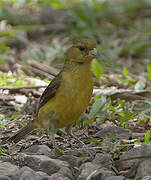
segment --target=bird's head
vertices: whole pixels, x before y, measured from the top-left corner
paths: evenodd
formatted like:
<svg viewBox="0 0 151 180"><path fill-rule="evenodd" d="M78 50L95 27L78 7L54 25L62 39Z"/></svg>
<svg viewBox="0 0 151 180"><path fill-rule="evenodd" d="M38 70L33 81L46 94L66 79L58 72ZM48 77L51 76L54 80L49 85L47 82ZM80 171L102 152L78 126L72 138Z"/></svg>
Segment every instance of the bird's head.
<svg viewBox="0 0 151 180"><path fill-rule="evenodd" d="M80 63L84 63L91 62L91 60L99 57L100 55L96 48L97 46L97 44L95 40L94 39L82 38L76 38L73 40L73 44L72 47L69 48L66 54L67 60L67 61Z"/></svg>

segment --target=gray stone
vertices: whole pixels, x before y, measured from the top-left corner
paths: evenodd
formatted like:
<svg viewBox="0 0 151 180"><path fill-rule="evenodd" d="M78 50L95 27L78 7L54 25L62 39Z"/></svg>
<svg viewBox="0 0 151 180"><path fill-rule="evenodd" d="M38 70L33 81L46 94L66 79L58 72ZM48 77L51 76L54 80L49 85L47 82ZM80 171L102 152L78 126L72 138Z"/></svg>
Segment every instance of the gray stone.
<svg viewBox="0 0 151 180"><path fill-rule="evenodd" d="M79 158L72 155L64 155L60 157L57 159L61 159L60 160L68 162L72 167L77 166L78 166L78 164Z"/></svg>
<svg viewBox="0 0 151 180"><path fill-rule="evenodd" d="M119 139L130 139L128 138L132 137L132 132L129 130L121 127L113 126L109 126L102 128L98 133L97 131L96 136L100 136L98 137L103 138L107 137L112 138L114 136Z"/></svg>
<svg viewBox="0 0 151 180"><path fill-rule="evenodd" d="M92 163L100 165L100 166L106 163L106 162L110 162L111 158L109 154L105 154L97 153L95 156L95 157L92 162Z"/></svg>
<svg viewBox="0 0 151 180"><path fill-rule="evenodd" d="M50 176L47 176L49 175L41 171L39 171L35 173L37 174L37 175L41 177L41 179L39 180L49 180L50 178Z"/></svg>
<svg viewBox="0 0 151 180"><path fill-rule="evenodd" d="M48 175L48 174L41 171L37 171L36 174L43 177L51 177L49 176Z"/></svg>
<svg viewBox="0 0 151 180"><path fill-rule="evenodd" d="M144 176L150 176L151 178L150 174L151 176L151 159L146 160L142 161L137 169L136 178L136 180L142 179L146 177Z"/></svg>
<svg viewBox="0 0 151 180"><path fill-rule="evenodd" d="M67 177L65 177L58 173L53 173L55 174L51 175L49 180L72 180Z"/></svg>
<svg viewBox="0 0 151 180"><path fill-rule="evenodd" d="M105 180L126 180L124 176L111 176L104 179Z"/></svg>
<svg viewBox="0 0 151 180"><path fill-rule="evenodd" d="M0 174L0 180L13 180L7 176L1 176Z"/></svg>
<svg viewBox="0 0 151 180"><path fill-rule="evenodd" d="M0 175L3 176L9 176L17 174L15 173L20 169L15 165L14 165L8 162L3 162L1 163L0 164Z"/></svg>
<svg viewBox="0 0 151 180"><path fill-rule="evenodd" d="M145 177L141 179L143 180L151 180L151 175L147 176L145 176Z"/></svg>
<svg viewBox="0 0 151 180"><path fill-rule="evenodd" d="M132 139L136 139L140 137L144 137L145 135L145 133L132 133Z"/></svg>
<svg viewBox="0 0 151 180"><path fill-rule="evenodd" d="M85 163L93 161L91 159L91 157L79 157L77 163L78 168L79 166Z"/></svg>
<svg viewBox="0 0 151 180"><path fill-rule="evenodd" d="M91 180L104 180L106 177L115 176L115 173L112 171L105 168L102 168L98 170L91 178Z"/></svg>
<svg viewBox="0 0 151 180"><path fill-rule="evenodd" d="M41 180L40 176L37 174L36 173L35 171L34 171L30 168L26 166L25 166L21 168L18 173L19 177L19 180Z"/></svg>
<svg viewBox="0 0 151 180"><path fill-rule="evenodd" d="M20 177L20 180L40 180L42 179L33 173L29 171L26 171L22 173Z"/></svg>
<svg viewBox="0 0 151 180"><path fill-rule="evenodd" d="M99 166L90 162L89 162L82 164L80 167L80 174L77 179L78 180L84 180L94 171L99 168Z"/></svg>
<svg viewBox="0 0 151 180"><path fill-rule="evenodd" d="M60 168L65 167L69 167L69 164L66 162L56 159L52 159L44 155L32 155L21 153L17 156L20 156L17 158L25 164L23 165L26 165L36 171L42 171L48 174L48 175L52 175L52 174L57 172Z"/></svg>
<svg viewBox="0 0 151 180"><path fill-rule="evenodd" d="M128 151L121 156L121 160L124 159L132 158L136 157L136 158L136 159L129 160L125 161L118 162L116 165L116 167L119 168L117 169L121 171L133 168L136 164L137 165L138 162L143 160L143 158L141 159L138 158L137 157L142 156L142 157L150 155L151 149L151 143L147 143L149 144L144 144L136 148L134 148Z"/></svg>
<svg viewBox="0 0 151 180"><path fill-rule="evenodd" d="M48 146L44 145L34 145L30 147L23 151L23 153L29 154L44 155L48 156L49 157L55 157L56 156L54 152L54 151L51 150Z"/></svg>
<svg viewBox="0 0 151 180"><path fill-rule="evenodd" d="M67 167L63 167L57 172L60 174L64 176L64 177L68 177L69 179L73 179L72 171Z"/></svg>

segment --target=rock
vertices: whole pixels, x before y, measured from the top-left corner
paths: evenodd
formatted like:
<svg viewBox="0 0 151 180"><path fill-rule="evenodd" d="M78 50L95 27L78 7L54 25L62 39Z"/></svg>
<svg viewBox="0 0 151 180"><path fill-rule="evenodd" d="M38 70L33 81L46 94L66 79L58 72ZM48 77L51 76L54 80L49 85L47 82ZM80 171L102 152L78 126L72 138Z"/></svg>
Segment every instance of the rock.
<svg viewBox="0 0 151 180"><path fill-rule="evenodd" d="M0 176L12 176L16 174L16 173L19 169L17 166L12 164L8 162L4 162L0 163Z"/></svg>
<svg viewBox="0 0 151 180"><path fill-rule="evenodd" d="M97 136L101 138L110 137L111 139L113 135L114 136L119 139L130 139L128 138L132 137L132 132L129 130L121 127L113 126L108 126L101 129L101 130L96 133L96 137Z"/></svg>
<svg viewBox="0 0 151 180"><path fill-rule="evenodd" d="M111 176L115 176L115 173L112 171L105 168L102 168L98 170L91 178L91 180L104 180L106 178Z"/></svg>
<svg viewBox="0 0 151 180"><path fill-rule="evenodd" d="M60 160L68 162L72 167L77 166L78 166L79 158L72 155L64 155L60 157L57 159L61 159Z"/></svg>
<svg viewBox="0 0 151 180"><path fill-rule="evenodd" d="M143 144L143 145L132 149L127 152L121 156L121 160L124 159L131 158L139 156L145 156L150 155L151 149L151 143L147 143L149 144ZM136 166L138 161L142 161L143 159L144 158L140 159L136 159L138 158L135 159L126 161L122 161L116 164L116 167L119 168L117 169L121 171L129 169L135 166L135 164Z"/></svg>
<svg viewBox="0 0 151 180"><path fill-rule="evenodd" d="M145 133L132 133L132 139L136 139L140 137L144 137L145 135Z"/></svg>
<svg viewBox="0 0 151 180"><path fill-rule="evenodd" d="M105 180L126 180L124 176L111 176L104 179Z"/></svg>
<svg viewBox="0 0 151 180"><path fill-rule="evenodd" d="M49 177L51 176L47 176L49 175L41 171L37 171L36 174L40 176L48 178Z"/></svg>
<svg viewBox="0 0 151 180"><path fill-rule="evenodd" d="M56 174L51 175L49 180L71 180L69 178L65 177L58 173L54 173Z"/></svg>
<svg viewBox="0 0 151 180"><path fill-rule="evenodd" d="M73 179L72 171L67 167L63 167L57 172L60 174L64 176L64 177L68 177L69 179Z"/></svg>
<svg viewBox="0 0 151 180"><path fill-rule="evenodd" d="M52 159L44 155L29 155L22 153L21 152L18 156L18 160L22 162L25 166L26 165L36 171L42 171L48 174L48 175L52 175L52 174L57 172L58 171L63 167L69 167L69 164L66 162L56 159Z"/></svg>
<svg viewBox="0 0 151 180"><path fill-rule="evenodd" d="M90 162L89 162L82 164L80 167L80 174L77 179L78 180L84 180L95 170L99 168L99 166Z"/></svg>
<svg viewBox="0 0 151 180"><path fill-rule="evenodd" d="M147 160L142 161L137 169L136 178L136 179L140 180L138 179L142 179L148 176L150 176L150 180L151 178L151 159L147 159Z"/></svg>
<svg viewBox="0 0 151 180"><path fill-rule="evenodd" d="M44 145L34 145L30 147L23 151L23 153L28 154L44 155L45 155L52 158L52 157L56 157L55 152L51 150L48 146Z"/></svg>
<svg viewBox="0 0 151 180"><path fill-rule="evenodd" d="M109 154L105 154L97 153L95 156L94 161L93 159L92 163L100 165L100 166L106 163L106 162L110 162L111 158Z"/></svg>
<svg viewBox="0 0 151 180"><path fill-rule="evenodd" d="M91 159L91 157L81 157L79 158L78 159L77 165L79 168L80 165L85 163L93 161Z"/></svg>
<svg viewBox="0 0 151 180"><path fill-rule="evenodd" d="M0 174L0 180L12 180L12 179L6 176L1 176Z"/></svg>
<svg viewBox="0 0 151 180"><path fill-rule="evenodd" d="M151 176L145 176L145 177L140 180L151 180Z"/></svg>
<svg viewBox="0 0 151 180"><path fill-rule="evenodd" d="M23 179L27 180L25 179L32 180L41 180L41 177L34 171L30 168L26 166L25 166L21 168L17 174L18 174L19 178L19 180L25 180Z"/></svg>

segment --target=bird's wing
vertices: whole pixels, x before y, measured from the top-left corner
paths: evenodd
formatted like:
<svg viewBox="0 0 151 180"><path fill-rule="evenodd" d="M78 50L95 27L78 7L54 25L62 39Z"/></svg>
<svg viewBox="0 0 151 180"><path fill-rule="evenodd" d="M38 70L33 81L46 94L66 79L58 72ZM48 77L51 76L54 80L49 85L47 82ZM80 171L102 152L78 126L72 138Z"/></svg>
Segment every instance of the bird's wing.
<svg viewBox="0 0 151 180"><path fill-rule="evenodd" d="M49 100L55 96L56 92L60 85L61 81L61 73L59 73L51 82L44 91L40 98L39 104L37 110L37 114L39 110L39 109L46 104Z"/></svg>

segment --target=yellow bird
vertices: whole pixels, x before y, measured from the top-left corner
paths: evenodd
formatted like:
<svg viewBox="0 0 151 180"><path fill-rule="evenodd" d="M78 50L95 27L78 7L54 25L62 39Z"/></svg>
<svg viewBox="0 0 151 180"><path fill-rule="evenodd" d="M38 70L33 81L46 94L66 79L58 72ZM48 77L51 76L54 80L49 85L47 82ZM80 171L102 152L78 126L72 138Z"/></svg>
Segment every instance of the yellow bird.
<svg viewBox="0 0 151 180"><path fill-rule="evenodd" d="M92 39L82 38L78 38L73 40L73 44L66 53L66 60L63 68L59 74L55 77L47 87L43 93L40 99L36 114L33 121L29 123L14 135L7 140L12 141L16 143L26 136L30 131L36 128L42 128L47 129L52 137L54 137L55 131L59 128L67 127L73 124L85 110L91 98L93 89L93 80L91 70L91 61L100 55L96 49L97 45L96 41Z"/></svg>

